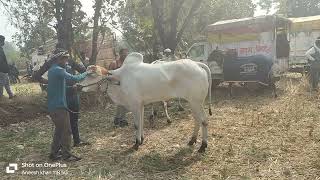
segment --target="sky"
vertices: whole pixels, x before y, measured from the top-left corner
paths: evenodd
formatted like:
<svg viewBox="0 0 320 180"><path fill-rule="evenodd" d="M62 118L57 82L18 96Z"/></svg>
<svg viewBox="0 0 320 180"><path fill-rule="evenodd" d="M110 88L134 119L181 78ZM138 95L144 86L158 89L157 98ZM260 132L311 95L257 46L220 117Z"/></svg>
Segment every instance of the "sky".
<svg viewBox="0 0 320 180"><path fill-rule="evenodd" d="M12 38L14 34L18 32L18 30L11 25L10 24L9 20L9 16L5 14L3 7L0 7L0 34L6 37L6 41L10 41L9 42L13 41ZM88 18L93 17L94 10L93 9L93 0L80 0L82 4L83 5L82 10L87 13L88 17ZM259 8L258 7L255 13L255 16L264 15L267 13ZM269 13L272 14L276 11L275 10L274 7L273 10ZM253 0L256 1L258 0Z"/></svg>

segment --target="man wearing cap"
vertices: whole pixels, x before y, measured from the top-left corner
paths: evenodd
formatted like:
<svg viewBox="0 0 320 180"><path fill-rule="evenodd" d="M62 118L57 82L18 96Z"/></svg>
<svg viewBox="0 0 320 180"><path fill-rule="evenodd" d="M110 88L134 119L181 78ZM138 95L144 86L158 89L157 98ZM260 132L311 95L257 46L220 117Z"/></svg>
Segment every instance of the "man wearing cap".
<svg viewBox="0 0 320 180"><path fill-rule="evenodd" d="M125 118L126 112L127 114L127 110L124 106L118 105L116 110L116 114L114 120L114 122L115 126L119 126L121 127L128 126L128 123L126 119ZM125 59L128 55L128 49L124 48L123 48L119 50L120 59L113 62L110 64L108 69L110 70L114 70L120 68L122 65Z"/></svg>
<svg viewBox="0 0 320 180"><path fill-rule="evenodd" d="M82 159L70 153L71 147L71 130L69 116L67 108L66 95L66 80L76 81L77 82L82 80L90 73L94 71L94 69L91 69L87 72L77 75L72 75L66 72L65 66L68 61L69 57L68 53L62 51L55 55L55 60L53 64L50 68L48 72L48 109L51 118L55 126L55 130L49 158L52 160L57 160L61 158L59 155L59 151L61 148L62 159L68 161L77 161Z"/></svg>
<svg viewBox="0 0 320 180"><path fill-rule="evenodd" d="M80 101L79 94L74 86L76 82L75 82L71 80L67 80L66 95L67 106L69 111L69 115L71 127L74 146L75 147L76 147L88 145L91 144L85 141L80 138L79 127L78 123L79 121ZM66 51L60 48L57 48L53 53L54 55L50 58L41 66L39 70L34 73L33 78L43 84L48 84L48 81L42 77L54 63L55 61L56 55L61 52L62 52ZM85 67L81 65L69 58L68 62L66 66L66 71L69 73L74 75L76 72L83 73L86 71Z"/></svg>
<svg viewBox="0 0 320 180"><path fill-rule="evenodd" d="M4 97L3 96L3 88L5 88L8 95L9 95L9 99L12 99L14 96L13 92L11 91L9 79L8 72L9 74L9 68L6 57L4 52L3 47L5 43L5 37L1 35L0 36L0 98Z"/></svg>
<svg viewBox="0 0 320 180"><path fill-rule="evenodd" d="M311 71L310 74L311 74L310 79L313 91L317 91L319 79L320 67L320 37L318 37L315 42L313 47L309 50L306 52L306 56L310 62L311 67L310 70Z"/></svg>

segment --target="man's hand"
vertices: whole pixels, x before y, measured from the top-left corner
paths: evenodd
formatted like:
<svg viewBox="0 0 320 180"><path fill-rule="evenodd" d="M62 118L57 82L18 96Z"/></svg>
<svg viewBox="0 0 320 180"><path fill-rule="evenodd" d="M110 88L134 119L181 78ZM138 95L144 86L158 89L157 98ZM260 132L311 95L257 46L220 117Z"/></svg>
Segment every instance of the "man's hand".
<svg viewBox="0 0 320 180"><path fill-rule="evenodd" d="M85 87L80 84L76 84L72 87L78 91L80 91Z"/></svg>

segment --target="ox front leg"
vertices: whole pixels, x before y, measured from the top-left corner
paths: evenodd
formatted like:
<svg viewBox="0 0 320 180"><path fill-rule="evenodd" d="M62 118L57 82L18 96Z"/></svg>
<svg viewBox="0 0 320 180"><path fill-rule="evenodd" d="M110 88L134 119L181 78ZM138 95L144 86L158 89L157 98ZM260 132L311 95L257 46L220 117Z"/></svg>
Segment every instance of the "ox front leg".
<svg viewBox="0 0 320 180"><path fill-rule="evenodd" d="M189 145L194 145L192 144L196 143L197 138L200 127L201 124L202 136L202 143L200 148L198 151L199 153L203 153L207 147L208 132L207 128L208 124L203 105L199 104L195 105L193 105L191 106L195 121L195 128L191 139L189 143Z"/></svg>
<svg viewBox="0 0 320 180"><path fill-rule="evenodd" d="M136 150L138 150L139 146L142 145L144 138L142 134L144 132L142 131L143 125L143 120L144 110L143 106L140 106L139 110L136 111L134 115L134 125L136 133L136 141L134 146L132 147Z"/></svg>

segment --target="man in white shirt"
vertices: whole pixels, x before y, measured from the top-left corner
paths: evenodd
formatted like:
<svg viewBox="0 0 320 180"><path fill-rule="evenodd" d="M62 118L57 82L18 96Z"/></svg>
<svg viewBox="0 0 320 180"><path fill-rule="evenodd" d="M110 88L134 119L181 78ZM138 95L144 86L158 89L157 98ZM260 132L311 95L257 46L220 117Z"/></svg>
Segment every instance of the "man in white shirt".
<svg viewBox="0 0 320 180"><path fill-rule="evenodd" d="M315 42L313 47L306 52L306 56L308 59L310 63L311 67L310 75L310 80L312 87L313 90L317 91L319 78L320 68L320 37L318 37Z"/></svg>

